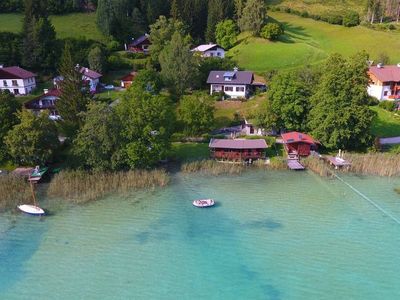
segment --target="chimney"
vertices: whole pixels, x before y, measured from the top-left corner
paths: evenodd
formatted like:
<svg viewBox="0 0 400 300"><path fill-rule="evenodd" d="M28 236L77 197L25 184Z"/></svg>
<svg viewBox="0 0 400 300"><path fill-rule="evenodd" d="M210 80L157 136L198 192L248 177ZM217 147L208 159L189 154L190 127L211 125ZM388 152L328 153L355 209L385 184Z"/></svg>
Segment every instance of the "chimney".
<svg viewBox="0 0 400 300"><path fill-rule="evenodd" d="M234 72L238 72L238 67L234 67L233 71L234 69Z"/></svg>

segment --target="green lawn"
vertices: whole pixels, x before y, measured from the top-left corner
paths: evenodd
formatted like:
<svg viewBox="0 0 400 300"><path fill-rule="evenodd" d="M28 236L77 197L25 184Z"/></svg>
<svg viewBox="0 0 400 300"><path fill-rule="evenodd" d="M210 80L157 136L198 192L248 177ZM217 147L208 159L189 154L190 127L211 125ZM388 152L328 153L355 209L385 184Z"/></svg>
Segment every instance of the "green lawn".
<svg viewBox="0 0 400 300"><path fill-rule="evenodd" d="M170 157L173 159L181 161L181 162L188 161L196 160L205 159L209 158L209 154L208 143L183 143L177 142L172 144L172 148L170 153Z"/></svg>
<svg viewBox="0 0 400 300"><path fill-rule="evenodd" d="M285 34L280 41L272 42L263 39L243 36L239 37L241 40L240 44L231 49L228 54L236 59L241 67L258 72L261 72L273 69L288 69L295 68L309 64L317 64L323 61L329 54L337 52L347 56L354 54L358 51L365 50L370 54L371 59L375 60L378 55L383 52L388 54L393 64L400 61L400 33L396 32L386 32L373 30L360 26L349 28L343 26L335 25L304 18L289 14L277 12L268 12L271 18L283 23L285 28Z"/></svg>
<svg viewBox="0 0 400 300"><path fill-rule="evenodd" d="M79 37L83 37L104 42L107 39L99 31L96 26L96 17L95 13L75 13L59 16L50 16L51 20L56 30L58 38L74 37L75 38ZM17 32L21 31L22 27L22 20L23 16L20 14L0 14L0 31L4 31Z"/></svg>
<svg viewBox="0 0 400 300"><path fill-rule="evenodd" d="M372 134L378 137L389 137L400 136L400 114L387 111L383 109L376 106L370 108L377 113L377 117L374 119L371 130Z"/></svg>

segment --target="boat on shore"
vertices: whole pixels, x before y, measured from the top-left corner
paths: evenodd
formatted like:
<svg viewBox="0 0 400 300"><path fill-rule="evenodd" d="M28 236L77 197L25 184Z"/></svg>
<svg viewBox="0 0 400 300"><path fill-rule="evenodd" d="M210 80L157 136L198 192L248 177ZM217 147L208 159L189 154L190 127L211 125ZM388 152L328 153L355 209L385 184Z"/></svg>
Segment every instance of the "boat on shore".
<svg viewBox="0 0 400 300"><path fill-rule="evenodd" d="M43 209L39 207L34 205L24 204L18 206L18 209L25 213L33 215L44 215L45 213Z"/></svg>
<svg viewBox="0 0 400 300"><path fill-rule="evenodd" d="M215 202L213 199L200 199L198 200L194 200L193 203L194 206L199 207L201 208L214 206Z"/></svg>

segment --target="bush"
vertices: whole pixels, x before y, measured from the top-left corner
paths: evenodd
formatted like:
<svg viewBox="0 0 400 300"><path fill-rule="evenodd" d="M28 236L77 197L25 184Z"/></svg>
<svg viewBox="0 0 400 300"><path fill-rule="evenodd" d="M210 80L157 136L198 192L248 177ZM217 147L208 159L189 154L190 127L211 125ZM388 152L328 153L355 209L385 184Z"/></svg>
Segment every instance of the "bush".
<svg viewBox="0 0 400 300"><path fill-rule="evenodd" d="M321 16L321 19L331 24L338 25L342 25L343 23L343 19L342 15L337 14L333 13L328 13L327 15Z"/></svg>
<svg viewBox="0 0 400 300"><path fill-rule="evenodd" d="M381 102L380 102L378 106L383 109L384 109L388 111L394 111L396 107L396 106L394 102L395 101L383 101Z"/></svg>
<svg viewBox="0 0 400 300"><path fill-rule="evenodd" d="M309 17L309 13L306 11L302 11L300 15L301 17L308 18Z"/></svg>
<svg viewBox="0 0 400 300"><path fill-rule="evenodd" d="M108 57L107 61L108 65L111 70L127 69L131 68L131 65L125 61L118 55L112 55Z"/></svg>
<svg viewBox="0 0 400 300"><path fill-rule="evenodd" d="M343 25L347 27L351 27L356 26L360 24L360 17L358 13L354 11L348 11L343 17Z"/></svg>
<svg viewBox="0 0 400 300"><path fill-rule="evenodd" d="M145 55L147 54L141 53L126 52L124 53L124 57L125 57L129 59L144 59L148 56Z"/></svg>
<svg viewBox="0 0 400 300"><path fill-rule="evenodd" d="M120 46L120 44L116 41L114 40L112 41L107 44L107 48L110 52L117 51L119 50Z"/></svg>
<svg viewBox="0 0 400 300"><path fill-rule="evenodd" d="M260 35L263 38L271 40L276 40L280 35L284 34L284 29L282 25L281 24L273 23L267 23L262 29Z"/></svg>

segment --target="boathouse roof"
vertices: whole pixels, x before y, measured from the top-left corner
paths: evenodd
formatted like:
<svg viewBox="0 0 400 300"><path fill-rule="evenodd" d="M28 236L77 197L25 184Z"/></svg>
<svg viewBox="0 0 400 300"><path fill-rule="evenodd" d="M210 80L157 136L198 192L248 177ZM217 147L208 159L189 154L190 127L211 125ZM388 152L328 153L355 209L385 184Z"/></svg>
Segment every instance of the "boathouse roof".
<svg viewBox="0 0 400 300"><path fill-rule="evenodd" d="M320 143L316 140L315 140L310 136L304 133L294 131L292 132L285 133L281 135L284 143L287 144L296 143L303 142L301 143L314 144L318 144Z"/></svg>
<svg viewBox="0 0 400 300"><path fill-rule="evenodd" d="M234 149L265 149L268 147L266 141L263 139L255 139L251 140L241 139L211 139L209 144L209 148L213 148Z"/></svg>

